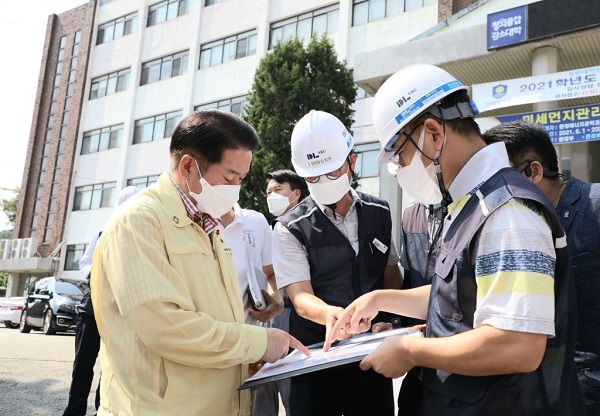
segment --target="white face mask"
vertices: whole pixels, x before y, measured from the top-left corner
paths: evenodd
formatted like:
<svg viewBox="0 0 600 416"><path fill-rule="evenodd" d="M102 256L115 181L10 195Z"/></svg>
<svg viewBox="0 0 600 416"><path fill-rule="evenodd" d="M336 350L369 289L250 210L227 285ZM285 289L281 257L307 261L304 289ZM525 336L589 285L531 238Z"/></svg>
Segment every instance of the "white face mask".
<svg viewBox="0 0 600 416"><path fill-rule="evenodd" d="M267 203L268 207L270 213L275 216L279 216L283 214L290 204L289 198L293 193L289 196L285 196L275 192L272 192L267 199Z"/></svg>
<svg viewBox="0 0 600 416"><path fill-rule="evenodd" d="M315 183L307 183L308 188L311 196L316 202L325 205L336 203L339 201L350 191L351 187L347 173L345 173L335 180L330 180L324 175Z"/></svg>
<svg viewBox="0 0 600 416"><path fill-rule="evenodd" d="M424 166L422 160L422 153L417 149L409 165L402 167L398 167L395 172L398 183L402 189L417 201L427 205L438 204L443 200L433 162L429 163L427 167ZM424 141L425 128L422 129L417 148L422 149Z"/></svg>
<svg viewBox="0 0 600 416"><path fill-rule="evenodd" d="M219 218L233 208L239 199L240 185L220 185L212 186L203 178L196 161L197 166L200 177L200 183L202 186L202 190L200 194L192 192L188 183L188 189L189 193L196 201L198 210L202 212L210 215L214 218Z"/></svg>

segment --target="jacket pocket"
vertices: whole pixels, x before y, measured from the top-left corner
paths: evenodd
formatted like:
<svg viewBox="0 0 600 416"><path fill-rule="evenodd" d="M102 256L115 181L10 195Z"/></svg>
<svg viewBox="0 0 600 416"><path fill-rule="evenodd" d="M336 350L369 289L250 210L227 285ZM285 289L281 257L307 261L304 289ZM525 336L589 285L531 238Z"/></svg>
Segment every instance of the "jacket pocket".
<svg viewBox="0 0 600 416"><path fill-rule="evenodd" d="M435 268L435 276L432 288L436 312L444 319L454 321L460 321L463 317L458 300L458 270L456 257L448 253L440 253Z"/></svg>

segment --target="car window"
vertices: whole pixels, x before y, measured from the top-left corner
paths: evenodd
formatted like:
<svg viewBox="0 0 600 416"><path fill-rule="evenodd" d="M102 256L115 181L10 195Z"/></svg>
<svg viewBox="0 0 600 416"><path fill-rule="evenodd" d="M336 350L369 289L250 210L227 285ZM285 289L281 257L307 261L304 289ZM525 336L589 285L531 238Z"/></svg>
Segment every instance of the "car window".
<svg viewBox="0 0 600 416"><path fill-rule="evenodd" d="M34 294L40 294L41 291L47 289L48 285L49 282L46 280L42 280L38 282L37 281Z"/></svg>
<svg viewBox="0 0 600 416"><path fill-rule="evenodd" d="M81 290L76 286L70 283L64 282L56 282L56 293L60 294L61 295L81 295L83 294Z"/></svg>

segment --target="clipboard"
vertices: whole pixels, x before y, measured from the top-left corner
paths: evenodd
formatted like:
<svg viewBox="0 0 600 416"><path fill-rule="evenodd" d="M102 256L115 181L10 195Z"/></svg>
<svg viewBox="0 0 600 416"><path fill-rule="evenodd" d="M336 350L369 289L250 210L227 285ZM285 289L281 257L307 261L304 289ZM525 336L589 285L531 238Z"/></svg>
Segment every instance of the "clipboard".
<svg viewBox="0 0 600 416"><path fill-rule="evenodd" d="M414 336L423 337L425 325L419 325L411 327L406 327L375 333L370 332L357 335L349 339L335 342L328 352L322 352L323 342L307 346L311 351L311 356L305 356L296 349L285 357L274 363L267 363L254 375L246 380L237 390L242 390L275 381L360 361L372 352L389 336Z"/></svg>

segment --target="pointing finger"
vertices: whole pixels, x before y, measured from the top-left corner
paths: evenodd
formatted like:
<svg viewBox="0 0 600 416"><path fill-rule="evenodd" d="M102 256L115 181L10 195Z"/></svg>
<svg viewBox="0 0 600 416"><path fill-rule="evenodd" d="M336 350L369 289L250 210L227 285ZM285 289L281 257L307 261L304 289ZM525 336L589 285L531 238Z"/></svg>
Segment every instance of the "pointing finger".
<svg viewBox="0 0 600 416"><path fill-rule="evenodd" d="M294 348L298 350L307 356L310 356L311 354L310 350L303 344L293 336L289 335L290 339L290 347Z"/></svg>

